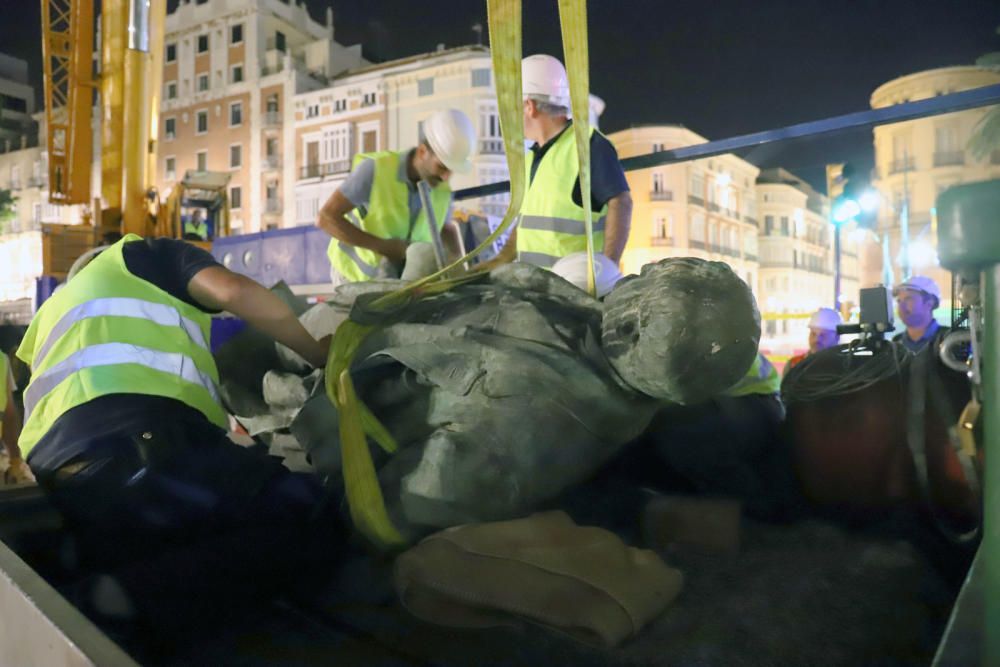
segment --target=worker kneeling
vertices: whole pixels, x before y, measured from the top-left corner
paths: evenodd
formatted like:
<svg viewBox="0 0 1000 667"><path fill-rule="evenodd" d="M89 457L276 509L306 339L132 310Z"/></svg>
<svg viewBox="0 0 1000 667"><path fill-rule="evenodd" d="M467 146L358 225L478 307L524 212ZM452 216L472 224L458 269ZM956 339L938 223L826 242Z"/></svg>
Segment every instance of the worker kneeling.
<svg viewBox="0 0 1000 667"><path fill-rule="evenodd" d="M210 601L225 602L278 587L312 558L329 557L329 550L312 548L330 537L333 527L307 525L322 491L312 476L289 473L278 460L237 445L226 437L227 416L217 396L218 373L209 346L211 313L226 309L320 366L325 360L326 348L307 333L288 307L275 295L249 279L224 269L207 252L181 241L127 236L100 254L41 307L26 333L17 355L32 366L33 377L24 394L26 419L19 443L36 478L66 518L86 565L99 572L113 572L114 577L98 577L80 602L106 617L132 617L137 610L160 631L183 619L194 620Z"/></svg>

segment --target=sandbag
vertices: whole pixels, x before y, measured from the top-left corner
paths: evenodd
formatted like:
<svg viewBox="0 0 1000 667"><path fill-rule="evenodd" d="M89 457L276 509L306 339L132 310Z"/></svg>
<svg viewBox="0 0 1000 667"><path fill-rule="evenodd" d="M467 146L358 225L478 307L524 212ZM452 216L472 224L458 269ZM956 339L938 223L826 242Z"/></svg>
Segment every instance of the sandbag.
<svg viewBox="0 0 1000 667"><path fill-rule="evenodd" d="M564 512L548 512L517 520L457 527L434 534L400 556L395 563L394 580L402 604L413 614L428 622L455 627L478 628L501 626L523 621L538 624L588 644L611 648L637 633L671 604L683 586L683 575L665 564L654 552L626 546L616 535L603 529L577 526Z"/></svg>

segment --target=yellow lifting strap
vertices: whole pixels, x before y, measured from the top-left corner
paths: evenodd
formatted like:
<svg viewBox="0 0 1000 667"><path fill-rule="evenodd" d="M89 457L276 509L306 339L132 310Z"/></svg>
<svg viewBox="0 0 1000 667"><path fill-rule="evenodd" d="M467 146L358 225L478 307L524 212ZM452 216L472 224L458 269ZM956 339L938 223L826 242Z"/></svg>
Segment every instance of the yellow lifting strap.
<svg viewBox="0 0 1000 667"><path fill-rule="evenodd" d="M578 159L581 200L584 210L584 220L588 263L587 278L588 291L592 296L596 296L590 172L590 138L589 63L586 4L585 0L559 0L559 9L564 55L570 90L571 106Z"/></svg>
<svg viewBox="0 0 1000 667"><path fill-rule="evenodd" d="M389 517L368 446L369 437L391 454L398 448L392 436L357 396L350 375L351 364L363 341L378 326L349 320L337 328L326 367L326 392L340 415L339 430L345 491L352 519L357 529L379 548L387 550L405 548L406 542ZM369 313L387 315L416 298L446 291L454 286L475 278L476 274L446 279L451 271L482 252L510 228L519 213L526 187L521 68L522 46L522 0L487 0L489 33L500 123L510 176L510 203L501 225L474 250L434 274L377 299L368 306ZM569 78L580 171L581 195L586 213L587 248L590 261L588 284L594 294L592 219L590 201L589 90L585 1L581 0L559 0Z"/></svg>

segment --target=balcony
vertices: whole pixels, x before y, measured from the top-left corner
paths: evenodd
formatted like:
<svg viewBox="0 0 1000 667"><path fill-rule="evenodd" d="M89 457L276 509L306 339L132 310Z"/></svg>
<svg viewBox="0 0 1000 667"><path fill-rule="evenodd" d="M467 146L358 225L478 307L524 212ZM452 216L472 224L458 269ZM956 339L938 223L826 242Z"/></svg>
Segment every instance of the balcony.
<svg viewBox="0 0 1000 667"><path fill-rule="evenodd" d="M341 160L328 163L318 164L310 164L300 168L299 175L300 180L315 178L320 178L332 175L350 172L351 160Z"/></svg>
<svg viewBox="0 0 1000 667"><path fill-rule="evenodd" d="M265 213L282 213L282 206L280 198L272 197L267 197L265 204Z"/></svg>
<svg viewBox="0 0 1000 667"><path fill-rule="evenodd" d="M650 201L673 201L673 191L658 190L654 190L650 192Z"/></svg>
<svg viewBox="0 0 1000 667"><path fill-rule="evenodd" d="M46 184L44 177L30 177L27 182L27 188L44 188Z"/></svg>
<svg viewBox="0 0 1000 667"><path fill-rule="evenodd" d="M485 155L504 155L504 144L502 138L486 138L479 141L479 153Z"/></svg>
<svg viewBox="0 0 1000 667"><path fill-rule="evenodd" d="M263 123L264 127L276 127L282 125L282 114L278 111L267 111L264 115Z"/></svg>
<svg viewBox="0 0 1000 667"><path fill-rule="evenodd" d="M275 170L280 169L281 163L280 156L276 155L269 155L264 158L263 163L264 169L269 170Z"/></svg>
<svg viewBox="0 0 1000 667"><path fill-rule="evenodd" d="M702 241L691 239L688 244L690 248L701 249L705 249L705 243Z"/></svg>
<svg viewBox="0 0 1000 667"><path fill-rule="evenodd" d="M747 261L757 262L758 261L758 257L756 254L744 253L743 258Z"/></svg>
<svg viewBox="0 0 1000 667"><path fill-rule="evenodd" d="M702 198L692 195L688 195L688 203L693 204L700 206L704 206L705 202Z"/></svg>
<svg viewBox="0 0 1000 667"><path fill-rule="evenodd" d="M741 219L737 210L725 208L721 208L721 211L724 216L737 220Z"/></svg>
<svg viewBox="0 0 1000 667"><path fill-rule="evenodd" d="M707 207L710 212L718 212L720 211L720 207L717 203L713 202L709 202Z"/></svg>
<svg viewBox="0 0 1000 667"><path fill-rule="evenodd" d="M744 216L743 221L746 223L750 224L759 229L759 224L758 220L750 216Z"/></svg>
<svg viewBox="0 0 1000 667"><path fill-rule="evenodd" d="M889 169L889 173L893 174L911 171L915 170L915 159L911 157L905 159L895 160L890 163Z"/></svg>
<svg viewBox="0 0 1000 667"><path fill-rule="evenodd" d="M674 239L670 237L653 236L655 237L651 237L650 246L657 247L674 246Z"/></svg>
<svg viewBox="0 0 1000 667"><path fill-rule="evenodd" d="M963 151L942 151L940 152L935 152L933 158L933 163L935 167L964 165L965 161L965 155Z"/></svg>

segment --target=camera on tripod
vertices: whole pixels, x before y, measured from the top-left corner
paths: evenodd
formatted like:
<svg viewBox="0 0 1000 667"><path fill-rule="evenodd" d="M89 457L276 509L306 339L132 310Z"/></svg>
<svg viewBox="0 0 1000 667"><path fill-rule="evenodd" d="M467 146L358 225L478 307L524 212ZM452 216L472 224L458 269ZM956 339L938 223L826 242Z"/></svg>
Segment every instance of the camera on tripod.
<svg viewBox="0 0 1000 667"><path fill-rule="evenodd" d="M883 341L886 333L894 331L893 302L891 292L889 288L883 285L869 288L861 288L860 293L860 317L858 323L837 325L837 335L850 334L859 334L862 341Z"/></svg>

